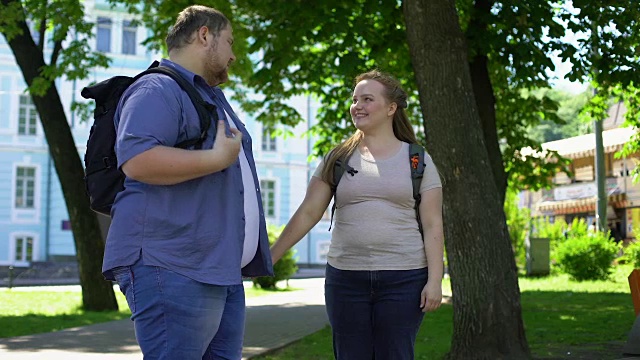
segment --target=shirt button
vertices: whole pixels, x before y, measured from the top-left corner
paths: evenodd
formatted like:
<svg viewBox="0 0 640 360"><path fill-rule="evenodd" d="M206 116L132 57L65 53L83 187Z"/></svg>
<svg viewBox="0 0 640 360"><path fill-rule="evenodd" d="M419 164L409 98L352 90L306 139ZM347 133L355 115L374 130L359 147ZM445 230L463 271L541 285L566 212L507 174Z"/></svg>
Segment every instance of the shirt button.
<svg viewBox="0 0 640 360"><path fill-rule="evenodd" d="M243 194L245 192L242 190L240 190L240 194Z"/></svg>
<svg viewBox="0 0 640 360"><path fill-rule="evenodd" d="M242 220L245 221L245 216L244 217L243 215Z"/></svg>
<svg viewBox="0 0 640 360"><path fill-rule="evenodd" d="M239 163L235 166L238 168L240 168L240 164Z"/></svg>

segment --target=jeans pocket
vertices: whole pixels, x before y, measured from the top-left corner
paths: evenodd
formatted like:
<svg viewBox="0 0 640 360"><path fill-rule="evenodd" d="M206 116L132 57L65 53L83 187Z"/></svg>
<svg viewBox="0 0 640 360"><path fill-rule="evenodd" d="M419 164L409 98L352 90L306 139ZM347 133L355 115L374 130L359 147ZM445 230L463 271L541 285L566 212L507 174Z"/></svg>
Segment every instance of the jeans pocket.
<svg viewBox="0 0 640 360"><path fill-rule="evenodd" d="M123 267L118 267L112 270L112 273L115 279L119 286L120 291L124 294L131 312L134 313L135 311L134 281L133 273L130 266L121 266Z"/></svg>

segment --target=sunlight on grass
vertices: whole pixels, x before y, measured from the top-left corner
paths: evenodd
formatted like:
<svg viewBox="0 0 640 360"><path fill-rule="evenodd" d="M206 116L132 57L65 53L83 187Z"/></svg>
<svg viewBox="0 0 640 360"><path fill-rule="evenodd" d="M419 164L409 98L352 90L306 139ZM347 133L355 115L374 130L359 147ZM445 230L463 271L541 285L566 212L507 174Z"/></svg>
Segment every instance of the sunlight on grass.
<svg viewBox="0 0 640 360"><path fill-rule="evenodd" d="M77 286L48 286L46 287L20 287L9 289L0 287L0 338L55 331L78 326L90 325L96 323L127 318L131 315L125 298L116 285L114 289L119 308L118 312L86 312L81 309L82 301L81 288ZM247 297L267 296L274 293L281 292L298 291L299 289L291 287L287 288L284 281L277 290L264 290L252 287L250 282L245 285L245 292Z"/></svg>
<svg viewBox="0 0 640 360"><path fill-rule="evenodd" d="M34 287L8 289L4 288L0 290L0 338L48 332L97 323L128 318L130 314L125 298L120 292L116 290L116 299L120 310L116 312L91 312L81 310L82 299L80 286L61 286L59 287L42 287L42 289Z"/></svg>
<svg viewBox="0 0 640 360"><path fill-rule="evenodd" d="M534 357L564 358L567 346L576 346L594 351L603 347L603 343L625 341L634 319L633 307L627 278L633 269L627 265L620 265L615 268L610 280L577 282L570 280L567 275L559 274L537 278L520 277L519 282L523 319L528 341ZM426 315L416 341L416 359L442 359L449 350L453 331L453 306L444 303L437 311ZM332 359L331 330L326 328L274 353L255 359L266 360ZM443 281L443 295L451 295L451 281L446 277ZM615 358L616 354L605 358Z"/></svg>

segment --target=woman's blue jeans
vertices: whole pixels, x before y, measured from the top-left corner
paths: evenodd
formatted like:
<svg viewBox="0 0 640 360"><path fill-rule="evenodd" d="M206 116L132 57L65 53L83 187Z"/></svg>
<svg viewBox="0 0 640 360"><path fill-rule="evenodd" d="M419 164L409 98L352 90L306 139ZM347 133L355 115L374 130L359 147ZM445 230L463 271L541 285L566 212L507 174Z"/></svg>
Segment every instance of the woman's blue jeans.
<svg viewBox="0 0 640 360"><path fill-rule="evenodd" d="M126 297L134 322L136 338L141 348L145 360L207 360L220 359L237 360L241 359L245 317L245 301L243 285L219 286L201 283L184 276L160 267L143 265L142 260L138 260L134 265L116 268L113 272L122 292Z"/></svg>
<svg viewBox="0 0 640 360"><path fill-rule="evenodd" d="M420 307L420 294L427 281L428 273L427 268L412 270L357 271L339 270L327 264L325 284L325 299L328 316L332 328L334 355L337 360L405 360L414 359L414 346L417 334L424 315Z"/></svg>

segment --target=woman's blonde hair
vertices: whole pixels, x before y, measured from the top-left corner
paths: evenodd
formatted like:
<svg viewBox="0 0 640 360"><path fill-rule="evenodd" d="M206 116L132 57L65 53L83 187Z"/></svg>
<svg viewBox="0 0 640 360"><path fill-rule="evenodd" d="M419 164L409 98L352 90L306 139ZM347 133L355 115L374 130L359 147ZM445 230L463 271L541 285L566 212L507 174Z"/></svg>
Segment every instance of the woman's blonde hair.
<svg viewBox="0 0 640 360"><path fill-rule="evenodd" d="M395 137L404 142L411 143L417 143L416 135L406 113L408 94L402 89L399 81L390 75L377 70L373 70L361 74L356 77L354 82L354 86L364 80L375 80L384 86L383 94L384 98L390 103L396 103L397 107L393 117L392 127ZM334 164L339 159L346 160L351 156L362 140L363 134L361 130L357 130L351 137L328 153L324 160L324 167L321 176L322 180L328 183L333 189L335 186L333 177L334 171Z"/></svg>

